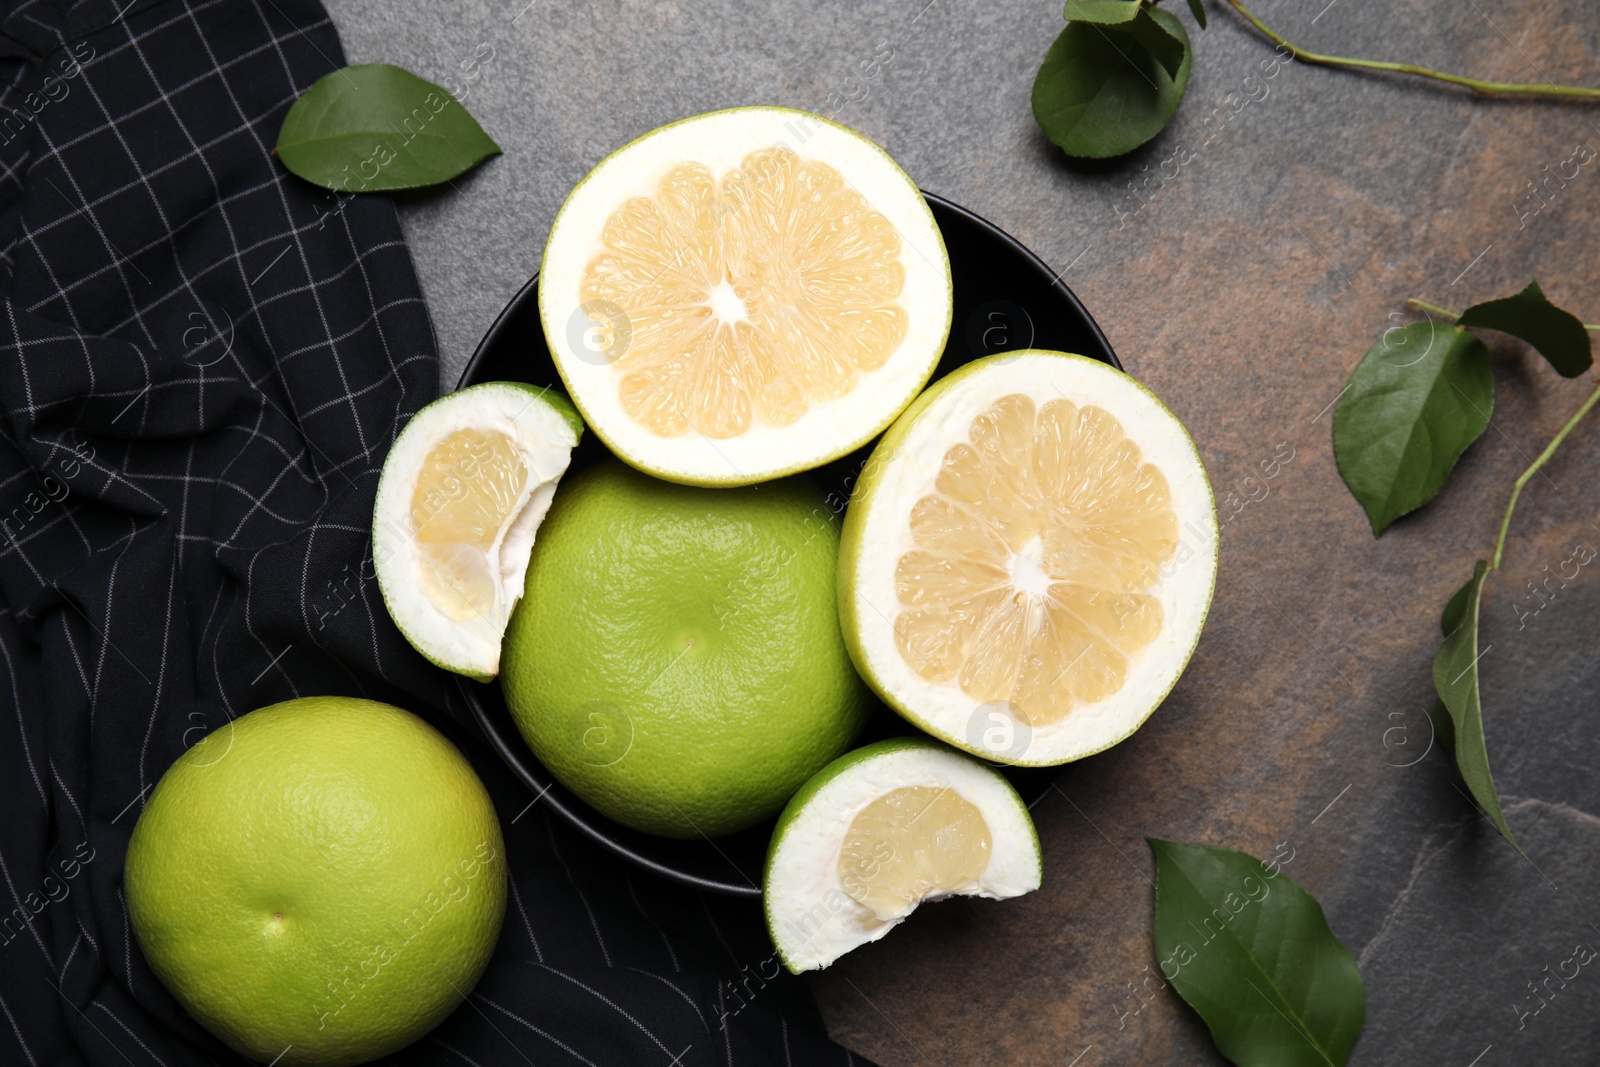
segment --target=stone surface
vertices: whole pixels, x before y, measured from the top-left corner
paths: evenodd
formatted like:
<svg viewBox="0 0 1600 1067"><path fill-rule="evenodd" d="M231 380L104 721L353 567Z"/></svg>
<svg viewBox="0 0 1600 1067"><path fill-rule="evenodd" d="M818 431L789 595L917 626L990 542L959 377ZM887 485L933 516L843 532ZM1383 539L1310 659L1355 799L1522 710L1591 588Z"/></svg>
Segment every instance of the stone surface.
<svg viewBox="0 0 1600 1067"><path fill-rule="evenodd" d="M1060 24L1060 1L878 0L791 5L759 0L606 3L331 0L352 61L394 61L466 93L469 106L507 152L445 191L404 197L402 211L453 383L479 335L536 266L549 222L568 189L608 151L664 122L714 107L770 102L829 112L882 143L922 185L992 218L1065 273L1125 362L1189 423L1224 503L1222 568L1212 617L1189 673L1145 730L1116 749L1068 768L1037 814L1048 869L1045 888L1023 901L941 903L813 981L833 1035L881 1064L1220 1064L1201 1023L1169 989L1132 990L1149 975L1152 863L1142 835L1226 844L1269 856L1280 841L1295 854L1285 870L1321 899L1333 929L1361 959L1370 1001L1354 1064L1594 1064L1600 1032L1600 970L1587 966L1564 986L1548 978L1582 941L1598 947L1600 635L1600 563L1586 567L1533 616L1527 586L1556 571L1579 541L1599 548L1600 422L1584 426L1528 489L1486 600L1484 670L1490 756L1529 861L1504 844L1461 795L1452 767L1426 745L1438 610L1491 546L1511 482L1585 394L1504 337L1493 343L1498 396L1493 422L1437 502L1375 541L1331 461L1328 409L1360 355L1417 295L1454 308L1519 288L1535 273L1555 300L1600 320L1600 164L1590 164L1536 216L1518 219L1529 186L1585 142L1600 148L1600 106L1483 99L1417 81L1286 64L1270 79L1249 76L1273 50L1216 0L1176 125L1143 151L1104 165L1069 164L1042 138L1028 108L1032 75ZM1593 81L1600 30L1585 2L1272 1L1257 13L1305 46L1514 80ZM1184 138L1199 154L1138 199L1128 184L1160 173ZM1261 464L1294 452L1271 480ZM886 46L893 59L863 78Z"/></svg>

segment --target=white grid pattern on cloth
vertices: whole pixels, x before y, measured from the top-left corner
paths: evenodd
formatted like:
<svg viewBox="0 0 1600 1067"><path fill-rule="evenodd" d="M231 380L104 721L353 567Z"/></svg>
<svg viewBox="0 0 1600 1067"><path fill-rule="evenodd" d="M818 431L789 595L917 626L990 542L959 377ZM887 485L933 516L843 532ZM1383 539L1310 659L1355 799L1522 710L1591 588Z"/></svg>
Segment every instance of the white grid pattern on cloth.
<svg viewBox="0 0 1600 1067"><path fill-rule="evenodd" d="M0 830L0 925L80 843L94 846L69 892L0 940L0 1062L241 1063L182 1014L138 952L117 867L138 814L160 772L200 736L253 708L303 693L363 695L425 714L465 746L502 810L526 810L521 788L452 725L454 682L413 653L390 623L372 582L328 619L317 594L366 557L377 472L398 428L437 390L433 333L390 202L360 197L326 217L317 208L332 197L287 175L271 154L275 129L292 100L341 58L335 33L314 0L28 0L0 7L1 120L70 49L82 49L79 70L0 147L0 661L14 715L0 717L0 799L12 816ZM725 979L770 955L754 909L718 924L698 894L658 885L647 915L626 871L544 812L506 831L515 918L473 996L432 1035L390 1062L649 1062L766 1064L788 1061L791 1044L807 1063L847 1063L847 1054L759 1002L708 1034ZM187 332L194 314L232 324L222 357L196 359Z"/></svg>

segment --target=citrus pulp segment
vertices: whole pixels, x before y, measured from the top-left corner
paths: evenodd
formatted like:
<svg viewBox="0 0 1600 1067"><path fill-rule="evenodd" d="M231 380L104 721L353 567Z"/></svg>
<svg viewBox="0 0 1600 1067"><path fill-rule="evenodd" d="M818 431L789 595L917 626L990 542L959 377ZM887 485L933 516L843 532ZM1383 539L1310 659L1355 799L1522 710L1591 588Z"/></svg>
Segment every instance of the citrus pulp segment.
<svg viewBox="0 0 1600 1067"><path fill-rule="evenodd" d="M1193 651L1210 604L1217 566L1218 540L1213 495L1194 444L1177 418L1138 382L1104 363L1063 353L1027 351L977 360L931 386L885 435L865 467L845 518L840 567L841 620L857 667L888 704L936 737L993 760L1029 765L1060 764L1103 749L1132 734L1171 690Z"/></svg>
<svg viewBox="0 0 1600 1067"><path fill-rule="evenodd" d="M715 837L749 827L776 813L800 785L848 746L874 704L845 651L834 592L839 528L818 490L804 477L736 489L687 487L650 478L617 461L607 461L586 469L564 483L545 522L527 575L526 592L506 633L501 689L524 740L555 777L595 809L622 825L671 838Z"/></svg>
<svg viewBox="0 0 1600 1067"><path fill-rule="evenodd" d="M383 467L374 510L373 565L388 611L410 644L436 665L484 681L498 672L501 640L510 613L520 595L535 535L582 430L582 422L562 395L519 383L495 382L474 386L435 401L416 414L398 436Z"/></svg>
<svg viewBox="0 0 1600 1067"><path fill-rule="evenodd" d="M504 913L507 865L498 819L487 792L464 757L443 735L415 716L386 704L344 697L307 697L278 704L234 718L193 745L163 774L138 817L126 854L124 885L130 924L152 969L192 1017L236 1051L262 1064L339 1065L370 1062L418 1039L457 1007L478 980L495 946Z"/></svg>
<svg viewBox="0 0 1600 1067"><path fill-rule="evenodd" d="M930 210L914 183L881 149L858 133L804 112L775 107L747 107L694 116L644 135L601 162L571 193L552 224L540 272L539 313L556 366L586 421L620 458L658 477L695 485L743 485L814 467L860 446L882 431L927 382L948 336L952 302L948 256Z"/></svg>
<svg viewBox="0 0 1600 1067"><path fill-rule="evenodd" d="M1039 887L1042 873L1038 836L1023 801L1001 775L969 757L921 737L882 741L844 755L823 769L796 794L780 816L768 854L764 883L764 903L769 931L786 966L795 973L825 967L851 949L884 936L922 902L959 894L1007 899Z"/></svg>

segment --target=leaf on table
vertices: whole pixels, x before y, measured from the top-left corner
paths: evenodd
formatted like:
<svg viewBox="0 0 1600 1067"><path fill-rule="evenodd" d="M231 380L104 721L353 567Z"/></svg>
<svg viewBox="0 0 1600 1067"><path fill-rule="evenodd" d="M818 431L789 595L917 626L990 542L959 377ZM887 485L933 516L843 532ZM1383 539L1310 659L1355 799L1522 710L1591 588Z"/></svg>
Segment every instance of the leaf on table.
<svg viewBox="0 0 1600 1067"><path fill-rule="evenodd" d="M1106 25L1071 20L1053 43L1036 77L1032 93L1034 116L1052 142L1074 157L1105 158L1124 154L1154 138L1168 124L1188 86L1192 53L1186 31L1172 14L1145 7L1131 23ZM1176 55L1179 60L1171 71L1165 63Z"/></svg>
<svg viewBox="0 0 1600 1067"><path fill-rule="evenodd" d="M1133 21L1138 14L1141 6L1140 0L1066 0L1064 15L1068 21L1081 21L1102 24L1119 24Z"/></svg>
<svg viewBox="0 0 1600 1067"><path fill-rule="evenodd" d="M1234 849L1148 839L1157 863L1154 940L1163 976L1206 1023L1219 1052L1242 1067L1343 1067L1363 1028L1366 988L1353 957L1331 932L1318 901L1280 871Z"/></svg>
<svg viewBox="0 0 1600 1067"><path fill-rule="evenodd" d="M1141 46L1160 63L1170 78L1176 78L1188 55L1189 45L1186 37L1181 39L1166 28L1156 17L1153 9L1145 8L1134 21L1125 28L1125 32L1138 41Z"/></svg>
<svg viewBox="0 0 1600 1067"><path fill-rule="evenodd" d="M444 89L392 64L372 64L347 67L322 77L293 103L281 127L276 153L292 173L325 188L348 193L418 188L446 182L501 151L463 106Z"/></svg>
<svg viewBox="0 0 1600 1067"><path fill-rule="evenodd" d="M1437 698L1430 711L1430 718L1436 741L1443 751L1455 759L1455 739L1454 726L1448 709L1442 699Z"/></svg>
<svg viewBox="0 0 1600 1067"><path fill-rule="evenodd" d="M1488 564L1481 560L1476 563L1472 579L1451 599L1442 622L1455 622L1433 660L1433 678L1436 691L1449 714L1453 735L1453 749L1459 771L1474 800L1510 843L1521 851L1505 819L1490 770L1483 727L1479 680L1479 666L1482 654L1478 649L1479 614L1483 587L1488 571Z"/></svg>
<svg viewBox="0 0 1600 1067"><path fill-rule="evenodd" d="M1525 289L1515 295L1470 306L1459 316L1458 325L1464 327L1487 328L1510 334L1528 343L1541 353L1562 376L1572 378L1584 373L1593 363L1590 337L1581 320L1550 302L1534 278Z"/></svg>
<svg viewBox="0 0 1600 1067"><path fill-rule="evenodd" d="M1441 614L1440 623L1442 634L1447 637L1460 626L1478 583L1475 573L1448 600ZM1442 698L1437 697L1430 711L1430 717L1435 739L1442 749L1454 758L1455 752L1455 733L1453 721L1449 710Z"/></svg>
<svg viewBox="0 0 1600 1067"><path fill-rule="evenodd" d="M1461 625L1470 600L1477 595L1475 591L1478 581L1476 573L1451 596L1441 614L1440 624L1443 635L1447 637Z"/></svg>
<svg viewBox="0 0 1600 1067"><path fill-rule="evenodd" d="M1207 18L1203 4L1203 0L1188 0L1188 4L1192 14L1200 28L1203 30L1207 28Z"/></svg>
<svg viewBox="0 0 1600 1067"><path fill-rule="evenodd" d="M1396 519L1428 502L1439 492L1462 453L1486 428L1493 408L1494 390L1488 353L1483 343L1468 331L1429 320L1389 331L1369 350L1353 372L1333 419L1333 450L1342 479L1368 515L1375 537Z"/></svg>

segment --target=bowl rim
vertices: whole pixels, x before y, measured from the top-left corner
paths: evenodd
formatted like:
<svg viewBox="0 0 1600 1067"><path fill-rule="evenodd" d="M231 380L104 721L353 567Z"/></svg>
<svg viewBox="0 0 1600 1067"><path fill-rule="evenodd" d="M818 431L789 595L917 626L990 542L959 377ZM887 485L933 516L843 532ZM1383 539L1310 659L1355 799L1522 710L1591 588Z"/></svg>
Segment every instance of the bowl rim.
<svg viewBox="0 0 1600 1067"><path fill-rule="evenodd" d="M740 875L738 881L721 881L665 864L632 848L605 830L614 824L565 788L539 761L512 726L509 732L485 703L480 688L497 684L475 682L458 674L457 686L481 733L511 771L535 795L531 805L544 802L566 822L616 856L678 884L721 895L749 899L761 899L761 886L752 885L730 858L727 865ZM1098 323L1062 278L1065 272L1056 272L1021 241L981 215L940 195L922 190L922 194L933 209L941 209L959 217L1017 256L1050 282L1048 287L1070 308L1098 345L1099 353L1082 353L1104 361L1119 370L1125 370ZM500 311L474 349L455 385L457 391L475 382L478 372L512 322L536 296L539 273L537 268ZM1034 796L1024 798L1030 810L1051 792L1047 787ZM703 839L721 853L715 839Z"/></svg>

